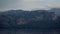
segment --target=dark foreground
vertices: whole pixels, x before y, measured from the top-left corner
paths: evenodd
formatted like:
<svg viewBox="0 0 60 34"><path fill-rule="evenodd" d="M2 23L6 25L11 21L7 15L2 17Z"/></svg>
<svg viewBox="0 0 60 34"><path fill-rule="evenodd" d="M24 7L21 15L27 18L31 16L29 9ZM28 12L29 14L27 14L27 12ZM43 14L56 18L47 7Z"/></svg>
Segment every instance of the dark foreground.
<svg viewBox="0 0 60 34"><path fill-rule="evenodd" d="M60 34L60 29L0 29L0 34Z"/></svg>

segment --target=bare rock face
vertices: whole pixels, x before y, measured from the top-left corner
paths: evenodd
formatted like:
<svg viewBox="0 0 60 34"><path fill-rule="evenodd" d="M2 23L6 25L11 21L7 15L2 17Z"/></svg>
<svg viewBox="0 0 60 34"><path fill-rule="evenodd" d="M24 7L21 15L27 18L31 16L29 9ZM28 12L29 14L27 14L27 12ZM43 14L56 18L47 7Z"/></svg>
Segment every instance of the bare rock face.
<svg viewBox="0 0 60 34"><path fill-rule="evenodd" d="M21 18L16 21L17 25L22 25L27 23L25 19L23 18Z"/></svg>

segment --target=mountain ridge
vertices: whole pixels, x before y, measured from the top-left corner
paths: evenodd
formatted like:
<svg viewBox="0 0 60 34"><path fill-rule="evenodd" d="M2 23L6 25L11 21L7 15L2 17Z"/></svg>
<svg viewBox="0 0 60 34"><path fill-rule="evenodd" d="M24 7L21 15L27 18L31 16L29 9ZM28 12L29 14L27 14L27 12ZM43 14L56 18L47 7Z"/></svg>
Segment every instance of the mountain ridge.
<svg viewBox="0 0 60 34"><path fill-rule="evenodd" d="M36 11L22 11L22 10L11 10L12 11L2 12L2 13L0 13L0 24L1 26L0 27L19 27L19 28L22 28L22 27L27 27L27 28L30 27L31 28L31 27L49 28L49 27L52 28L52 27L55 27L55 28L58 27L59 29L60 25L58 23L60 23L60 22L59 22L60 20L59 20L60 17L56 15L55 12L50 12L45 10L36 10ZM58 17L59 17L59 18ZM57 23L58 22L58 23ZM50 25L49 25L50 24ZM58 26L59 26L59 27Z"/></svg>

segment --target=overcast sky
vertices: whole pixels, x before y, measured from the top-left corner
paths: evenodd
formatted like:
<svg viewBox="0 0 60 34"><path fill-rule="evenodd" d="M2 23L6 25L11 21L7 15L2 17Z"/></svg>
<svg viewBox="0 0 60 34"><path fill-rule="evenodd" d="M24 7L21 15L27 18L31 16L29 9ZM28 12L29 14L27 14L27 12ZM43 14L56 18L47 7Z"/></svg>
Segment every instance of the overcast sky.
<svg viewBox="0 0 60 34"><path fill-rule="evenodd" d="M60 7L60 0L0 0L0 11L10 10L17 9L29 10L36 9L47 9L55 7Z"/></svg>

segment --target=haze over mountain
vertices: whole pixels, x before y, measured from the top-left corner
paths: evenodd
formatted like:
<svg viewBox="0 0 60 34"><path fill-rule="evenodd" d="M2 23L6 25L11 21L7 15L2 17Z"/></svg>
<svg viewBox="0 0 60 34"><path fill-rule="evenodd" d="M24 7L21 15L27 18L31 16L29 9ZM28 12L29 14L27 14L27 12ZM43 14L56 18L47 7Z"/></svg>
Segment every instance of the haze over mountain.
<svg viewBox="0 0 60 34"><path fill-rule="evenodd" d="M53 12L57 13L56 14L60 16L60 8L52 8L52 9L48 11Z"/></svg>

